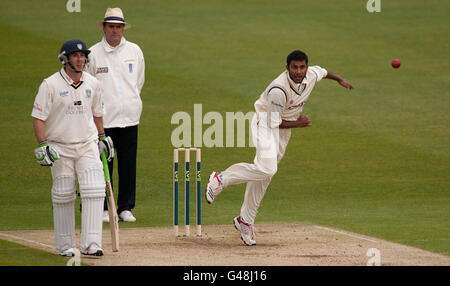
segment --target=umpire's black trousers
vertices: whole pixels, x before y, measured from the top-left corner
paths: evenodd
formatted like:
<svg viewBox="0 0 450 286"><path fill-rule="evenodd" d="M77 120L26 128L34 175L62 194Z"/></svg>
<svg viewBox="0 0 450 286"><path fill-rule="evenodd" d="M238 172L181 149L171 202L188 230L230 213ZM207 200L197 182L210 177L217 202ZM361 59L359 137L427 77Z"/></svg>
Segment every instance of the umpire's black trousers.
<svg viewBox="0 0 450 286"><path fill-rule="evenodd" d="M111 180L111 185L113 182L113 164L115 159L117 159L118 173L118 180L119 188L117 189L113 188L114 191L118 191L117 208L118 213L127 210L131 211L135 207L136 187L136 167L137 149L138 129L138 125L133 126L122 128L105 128L105 135L111 137L116 153L115 158L110 162L108 164ZM107 204L105 199L104 209L107 210Z"/></svg>

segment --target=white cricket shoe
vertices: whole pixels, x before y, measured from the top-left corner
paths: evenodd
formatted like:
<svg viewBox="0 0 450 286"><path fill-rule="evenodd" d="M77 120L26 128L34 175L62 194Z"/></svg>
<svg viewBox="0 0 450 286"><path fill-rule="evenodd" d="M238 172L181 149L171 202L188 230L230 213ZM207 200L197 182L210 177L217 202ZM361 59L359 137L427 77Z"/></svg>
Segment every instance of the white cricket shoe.
<svg viewBox="0 0 450 286"><path fill-rule="evenodd" d="M102 248L99 247L96 243L92 243L87 249L81 251L81 253L85 255L96 256L103 256L103 252Z"/></svg>
<svg viewBox="0 0 450 286"><path fill-rule="evenodd" d="M78 249L74 248L70 248L65 250L61 252L60 251L60 256L73 257L75 256L78 251L79 253Z"/></svg>
<svg viewBox="0 0 450 286"><path fill-rule="evenodd" d="M107 210L106 209L103 213L103 222L109 223L109 211Z"/></svg>
<svg viewBox="0 0 450 286"><path fill-rule="evenodd" d="M131 212L132 211L126 210L124 211L122 211L119 215L119 219L120 221L129 222L135 222L136 220L136 219Z"/></svg>
<svg viewBox="0 0 450 286"><path fill-rule="evenodd" d="M220 173L214 172L212 172L209 178L205 193L206 199L209 204L212 204L215 198L223 189L222 177Z"/></svg>
<svg viewBox="0 0 450 286"><path fill-rule="evenodd" d="M251 225L244 222L240 216L238 216L234 218L233 222L236 229L241 232L241 238L244 243L249 246L255 245L256 244L254 227Z"/></svg>

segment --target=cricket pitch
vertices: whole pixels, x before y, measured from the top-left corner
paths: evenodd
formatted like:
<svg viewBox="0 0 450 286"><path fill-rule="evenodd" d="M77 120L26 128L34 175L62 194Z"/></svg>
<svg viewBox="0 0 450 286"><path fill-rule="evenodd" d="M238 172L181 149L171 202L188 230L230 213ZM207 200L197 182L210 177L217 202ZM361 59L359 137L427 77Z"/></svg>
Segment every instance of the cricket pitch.
<svg viewBox="0 0 450 286"><path fill-rule="evenodd" d="M310 224L298 223L282 223L278 224L257 224L256 246L245 246L240 238L240 233L231 225L204 225L202 237L198 237L193 234L189 237L174 237L173 227L129 228L120 228L120 252L111 252L111 239L109 226L105 225L103 232L103 248L105 253L103 257L81 256L81 262L89 265L112 266L213 266L221 265L226 266L351 266L380 265L391 266L450 265L450 257L408 246L345 231ZM10 241L57 254L53 246L54 242L53 230L22 230L18 231L0 231L0 238ZM76 236L79 242L79 229Z"/></svg>

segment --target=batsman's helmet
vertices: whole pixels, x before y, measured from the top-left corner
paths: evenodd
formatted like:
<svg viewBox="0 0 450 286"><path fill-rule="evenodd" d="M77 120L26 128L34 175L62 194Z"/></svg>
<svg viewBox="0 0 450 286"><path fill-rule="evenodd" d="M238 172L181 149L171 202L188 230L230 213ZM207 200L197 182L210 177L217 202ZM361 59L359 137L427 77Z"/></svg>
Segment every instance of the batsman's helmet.
<svg viewBox="0 0 450 286"><path fill-rule="evenodd" d="M86 57L86 61L88 62L88 56L90 52L87 48L84 42L78 39L73 39L65 42L62 46L60 50L60 55L59 53L58 59L64 64L68 63L68 57L71 53L80 51L84 53Z"/></svg>

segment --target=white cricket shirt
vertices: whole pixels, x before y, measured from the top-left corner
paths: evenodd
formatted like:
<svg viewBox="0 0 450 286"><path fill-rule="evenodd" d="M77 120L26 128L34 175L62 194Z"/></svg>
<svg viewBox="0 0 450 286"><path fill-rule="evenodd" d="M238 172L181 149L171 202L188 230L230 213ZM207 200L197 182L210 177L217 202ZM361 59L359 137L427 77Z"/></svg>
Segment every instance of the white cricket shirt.
<svg viewBox="0 0 450 286"><path fill-rule="evenodd" d="M101 82L103 90L103 98L105 110L103 118L104 128L124 127L133 126L139 124L140 117L142 110L142 101L140 97L140 93L145 80L145 64L143 54L139 46L128 41L123 36L119 45L115 47L110 46L104 36L102 40L90 48L89 61L87 71Z"/></svg>
<svg viewBox="0 0 450 286"><path fill-rule="evenodd" d="M47 140L64 144L88 142L94 140L98 137L98 132L92 116L102 117L103 113L102 106L102 92L100 82L88 73L83 72L79 83L75 84L62 67L60 71L43 80L35 99L33 109L31 115L35 118L45 121L45 135Z"/></svg>
<svg viewBox="0 0 450 286"><path fill-rule="evenodd" d="M317 82L327 75L327 71L319 66L309 66L304 78L301 83L296 83L291 79L287 70L282 73L274 80L273 80L261 95L254 105L257 113L265 113L269 115L267 125L271 128L276 128L281 124L282 120L291 121L297 120L301 113L304 105L309 98L311 92Z"/></svg>

